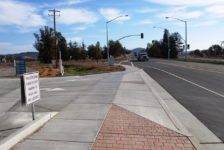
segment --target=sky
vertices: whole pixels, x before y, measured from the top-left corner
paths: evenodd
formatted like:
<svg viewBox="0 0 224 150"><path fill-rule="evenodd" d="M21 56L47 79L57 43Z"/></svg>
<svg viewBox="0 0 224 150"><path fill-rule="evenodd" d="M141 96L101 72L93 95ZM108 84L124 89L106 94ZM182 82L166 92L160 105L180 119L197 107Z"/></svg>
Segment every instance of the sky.
<svg viewBox="0 0 224 150"><path fill-rule="evenodd" d="M128 17L122 17L109 23L108 25L109 31L109 39L116 40L124 36L129 35L144 33L144 39L140 39L140 37L134 37L126 38L120 41L126 48L131 49L138 47L146 47L148 43L155 39L160 40L163 35L164 30L157 28L152 28L155 26L168 29L171 33L175 32L179 32L184 39L185 37L185 27L183 22L173 19L165 19L166 16L181 19L187 21L188 37L188 42L190 45L190 50L199 49L205 49L214 44L220 44L224 39L224 0L0 0L0 54L8 54L32 51L36 51L33 45L35 41L33 33L39 33L39 29L45 26L53 27L53 18L49 14L48 10L55 9L60 11L60 16L56 16L56 27L58 32L61 32L68 42L75 41L79 43L84 42L86 45L95 44L98 40L102 46L106 45L106 22L121 15L128 15Z"/></svg>

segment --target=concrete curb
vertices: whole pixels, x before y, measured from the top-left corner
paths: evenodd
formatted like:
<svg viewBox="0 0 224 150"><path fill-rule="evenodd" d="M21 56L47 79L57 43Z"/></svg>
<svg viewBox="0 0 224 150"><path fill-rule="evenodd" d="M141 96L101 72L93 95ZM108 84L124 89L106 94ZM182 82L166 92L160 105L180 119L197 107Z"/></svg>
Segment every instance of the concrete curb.
<svg viewBox="0 0 224 150"><path fill-rule="evenodd" d="M149 74L147 74L142 70L140 70L140 74L147 85L152 91L154 95L162 106L165 111L166 112L168 116L174 124L177 129L181 132L180 133L188 136L192 136L185 128L182 124L169 109L168 107L161 96L160 97L159 91L152 87L154 86L151 86L152 82L155 82L152 84L159 84L147 75ZM162 88L161 86L160 88Z"/></svg>
<svg viewBox="0 0 224 150"><path fill-rule="evenodd" d="M15 145L21 141L25 138L33 133L47 122L57 114L57 112L51 112L49 113L48 113L36 120L28 124L14 133L9 136L1 141L0 144L0 149L3 150L7 150L11 148Z"/></svg>
<svg viewBox="0 0 224 150"><path fill-rule="evenodd" d="M161 86L146 73L141 69L140 72L139 70L141 76L145 82L149 89L151 89L153 93L158 100L161 105L168 116L171 120L175 126L180 132L182 134L188 136L188 137L197 150L203 150L203 149L197 138L190 134L183 124L182 124L172 112L166 104L166 103L160 95L158 89L164 90ZM153 88L152 84L157 85L157 89ZM168 95L171 98L176 101L171 95ZM168 94L168 92L166 93Z"/></svg>

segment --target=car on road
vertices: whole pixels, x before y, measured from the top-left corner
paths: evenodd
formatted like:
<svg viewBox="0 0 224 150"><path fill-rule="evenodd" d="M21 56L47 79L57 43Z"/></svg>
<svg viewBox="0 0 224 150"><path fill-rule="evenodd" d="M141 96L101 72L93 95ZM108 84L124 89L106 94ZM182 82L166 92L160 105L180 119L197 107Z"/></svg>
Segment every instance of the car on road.
<svg viewBox="0 0 224 150"><path fill-rule="evenodd" d="M149 59L148 54L147 56L147 51L145 49L141 48L137 48L133 50L132 51L131 56L131 60L134 61L148 61Z"/></svg>
<svg viewBox="0 0 224 150"><path fill-rule="evenodd" d="M144 53L139 53L137 56L137 60L140 61L148 61L149 60L148 56L146 52L142 52Z"/></svg>

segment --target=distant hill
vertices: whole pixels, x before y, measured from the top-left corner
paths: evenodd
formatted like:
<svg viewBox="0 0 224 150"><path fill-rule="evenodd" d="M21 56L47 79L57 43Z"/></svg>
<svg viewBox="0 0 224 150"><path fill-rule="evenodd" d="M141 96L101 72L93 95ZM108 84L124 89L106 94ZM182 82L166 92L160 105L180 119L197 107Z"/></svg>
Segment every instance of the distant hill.
<svg viewBox="0 0 224 150"><path fill-rule="evenodd" d="M37 60L38 58L38 54L40 53L36 52L24 52L20 53L14 54L3 55L9 58L9 57L13 58L11 57L18 59L24 59Z"/></svg>
<svg viewBox="0 0 224 150"><path fill-rule="evenodd" d="M147 49L143 48L136 48L132 50L132 53L136 52L137 53L142 52L140 51L145 51Z"/></svg>

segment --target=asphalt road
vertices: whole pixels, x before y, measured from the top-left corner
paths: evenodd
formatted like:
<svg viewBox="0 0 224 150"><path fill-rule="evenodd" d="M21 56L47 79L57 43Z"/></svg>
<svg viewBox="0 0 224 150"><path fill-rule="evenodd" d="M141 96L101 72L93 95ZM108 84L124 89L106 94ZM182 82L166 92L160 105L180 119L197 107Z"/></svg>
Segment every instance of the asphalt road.
<svg viewBox="0 0 224 150"><path fill-rule="evenodd" d="M148 62L134 62L134 65L141 68L160 84L164 88L177 100L195 116L206 126L218 137L224 142L224 116L223 118L224 110L224 67L219 65L214 65L185 62L169 61L156 59L152 59Z"/></svg>

